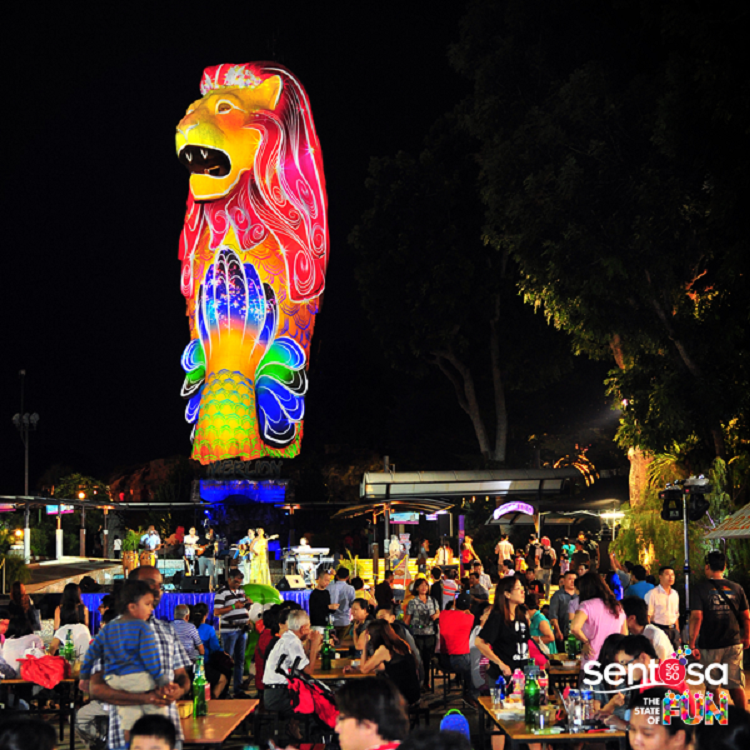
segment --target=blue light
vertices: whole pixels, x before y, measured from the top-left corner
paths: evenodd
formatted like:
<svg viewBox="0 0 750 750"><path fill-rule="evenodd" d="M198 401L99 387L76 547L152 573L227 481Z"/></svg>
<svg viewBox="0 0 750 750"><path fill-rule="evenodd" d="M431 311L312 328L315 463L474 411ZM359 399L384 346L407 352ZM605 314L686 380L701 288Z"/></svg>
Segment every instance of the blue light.
<svg viewBox="0 0 750 750"><path fill-rule="evenodd" d="M210 503L223 503L230 497L232 502L243 504L247 503L284 504L287 486L285 481L265 480L260 481L242 480L200 480L200 495L202 499Z"/></svg>

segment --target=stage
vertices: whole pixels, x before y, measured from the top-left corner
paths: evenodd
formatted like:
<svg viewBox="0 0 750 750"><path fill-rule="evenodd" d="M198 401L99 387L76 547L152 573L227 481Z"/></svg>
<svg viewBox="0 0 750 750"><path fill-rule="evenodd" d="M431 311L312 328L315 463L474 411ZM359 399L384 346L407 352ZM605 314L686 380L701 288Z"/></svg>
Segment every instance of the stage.
<svg viewBox="0 0 750 750"><path fill-rule="evenodd" d="M180 593L164 592L161 597L159 604L154 613L158 619L171 622L174 618L174 608L180 604L194 605L199 602L205 603L209 607L208 624L218 625L213 613L214 599L214 593ZM90 612L90 628L93 636L98 630L101 618L98 608L105 593L81 594L83 602ZM299 604L309 613L309 606L310 590L279 591L280 598L289 601L294 601Z"/></svg>

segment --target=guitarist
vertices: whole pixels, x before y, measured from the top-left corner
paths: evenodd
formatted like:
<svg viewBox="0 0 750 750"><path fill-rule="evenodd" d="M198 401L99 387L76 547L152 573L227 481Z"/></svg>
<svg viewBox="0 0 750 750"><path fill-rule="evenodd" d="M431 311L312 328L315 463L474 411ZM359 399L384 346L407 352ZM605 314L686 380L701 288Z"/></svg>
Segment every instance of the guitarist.
<svg viewBox="0 0 750 750"><path fill-rule="evenodd" d="M255 530L251 528L247 530L247 535L238 541L239 550L238 548L239 560L242 562L245 581L250 582L251 578L251 564L253 555L252 550L252 545L255 538Z"/></svg>
<svg viewBox="0 0 750 750"><path fill-rule="evenodd" d="M200 538L197 551L198 555L199 573L200 576L209 576L209 590L213 592L216 575L216 570L215 563L218 552L219 540L216 536L213 528L209 527L204 536Z"/></svg>

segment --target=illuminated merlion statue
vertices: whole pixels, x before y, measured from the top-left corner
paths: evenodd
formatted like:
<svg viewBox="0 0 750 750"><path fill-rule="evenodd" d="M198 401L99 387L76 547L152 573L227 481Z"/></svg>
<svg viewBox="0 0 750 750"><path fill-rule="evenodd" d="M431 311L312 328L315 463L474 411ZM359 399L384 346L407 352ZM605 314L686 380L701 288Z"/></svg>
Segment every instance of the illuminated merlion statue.
<svg viewBox="0 0 750 750"><path fill-rule="evenodd" d="M180 240L181 289L187 300L191 339L181 359L186 375L182 396L189 399L185 418L193 425L193 458L204 464L229 458L251 460L262 456L293 457L299 453L302 434L310 343L323 289L328 256L327 202L321 152L307 96L299 81L286 69L272 62L207 67L201 82L202 98L191 104L177 128L176 145L179 158L191 174L185 223Z"/></svg>

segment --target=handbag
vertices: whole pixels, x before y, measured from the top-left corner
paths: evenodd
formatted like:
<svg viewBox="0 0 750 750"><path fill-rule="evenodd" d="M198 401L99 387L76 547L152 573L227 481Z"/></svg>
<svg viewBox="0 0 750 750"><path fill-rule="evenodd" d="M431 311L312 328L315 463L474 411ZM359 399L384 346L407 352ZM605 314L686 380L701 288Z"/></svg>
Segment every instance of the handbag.
<svg viewBox="0 0 750 750"><path fill-rule="evenodd" d="M216 651L212 652L209 658L209 666L223 674L231 674L234 668L234 660L226 651Z"/></svg>
<svg viewBox="0 0 750 750"><path fill-rule="evenodd" d="M52 689L63 680L70 675L70 665L63 657L46 655L39 657L30 654L19 660L21 678L45 688Z"/></svg>

